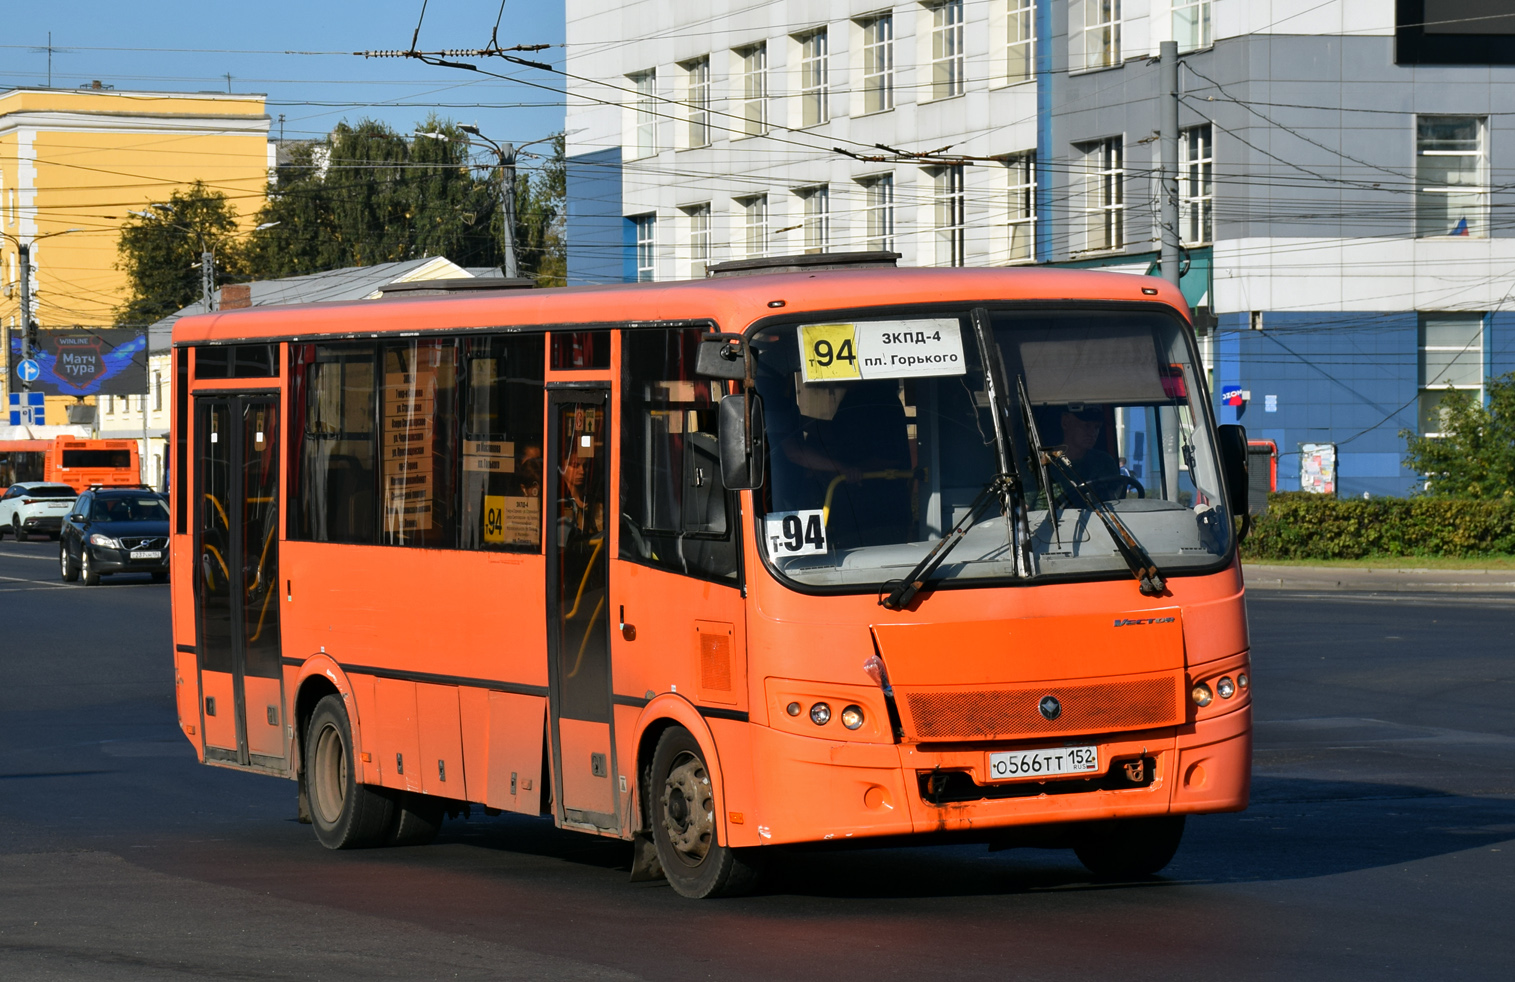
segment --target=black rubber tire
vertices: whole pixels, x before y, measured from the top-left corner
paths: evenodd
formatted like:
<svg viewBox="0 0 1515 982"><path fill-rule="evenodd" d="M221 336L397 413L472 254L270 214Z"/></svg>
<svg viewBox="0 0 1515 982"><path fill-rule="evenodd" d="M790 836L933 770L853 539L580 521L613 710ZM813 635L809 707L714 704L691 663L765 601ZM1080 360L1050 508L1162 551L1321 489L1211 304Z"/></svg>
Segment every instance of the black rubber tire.
<svg viewBox="0 0 1515 982"><path fill-rule="evenodd" d="M77 581L79 576L78 568L68 556L66 544L60 544L60 574L63 581L72 583Z"/></svg>
<svg viewBox="0 0 1515 982"><path fill-rule="evenodd" d="M1081 863L1098 878L1124 880L1139 879L1154 875L1169 864L1179 848L1185 827L1185 816L1158 816L1089 823L1079 830L1074 850Z"/></svg>
<svg viewBox="0 0 1515 982"><path fill-rule="evenodd" d="M85 586L94 586L100 584L101 574L95 571L86 545L81 551L79 566L80 576Z"/></svg>
<svg viewBox="0 0 1515 982"><path fill-rule="evenodd" d="M307 726L303 750L312 824L319 841L329 849L367 848L383 844L394 817L394 799L386 790L357 783L350 723L341 697L333 694L322 698L313 711Z"/></svg>
<svg viewBox="0 0 1515 982"><path fill-rule="evenodd" d="M658 859L671 886L680 895L694 900L749 893L756 884L758 872L752 850L734 849L719 842L713 807L713 794L702 750L691 732L675 725L662 733L653 754L647 798Z"/></svg>
<svg viewBox="0 0 1515 982"><path fill-rule="evenodd" d="M166 572L153 572L151 576L153 583L166 583L169 579L169 574Z"/></svg>
<svg viewBox="0 0 1515 982"><path fill-rule="evenodd" d="M19 517L14 517L12 523L12 534L17 542L22 542L29 541L29 536L19 523Z"/></svg>
<svg viewBox="0 0 1515 982"><path fill-rule="evenodd" d="M434 840L438 833L445 815L445 800L413 792L402 792L395 796L394 816L385 839L385 844L395 846L419 846L427 844Z"/></svg>

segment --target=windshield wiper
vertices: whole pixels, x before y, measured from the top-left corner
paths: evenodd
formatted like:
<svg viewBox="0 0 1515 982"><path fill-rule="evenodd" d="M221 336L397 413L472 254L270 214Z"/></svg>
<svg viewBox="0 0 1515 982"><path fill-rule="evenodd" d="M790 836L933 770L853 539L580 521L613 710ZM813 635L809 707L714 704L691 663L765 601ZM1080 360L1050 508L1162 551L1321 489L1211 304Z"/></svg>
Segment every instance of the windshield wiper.
<svg viewBox="0 0 1515 982"><path fill-rule="evenodd" d="M1153 596L1161 594L1165 588L1164 577L1139 541L1115 512L1079 478L1071 463L1060 448L1042 453L1043 464L1050 464L1058 471L1063 483L1073 490L1102 521L1120 553L1139 582L1139 588L1142 595ZM1052 490L1049 486L1047 492L1050 513L1055 517L1051 510Z"/></svg>
<svg viewBox="0 0 1515 982"><path fill-rule="evenodd" d="M880 595L879 604L891 610L899 610L907 606L924 587L952 550L965 536L979 514L990 501L999 500L1002 511L1010 506L1018 481L1010 474L1001 473L990 480L974 499L961 519L901 581L894 581L897 585L886 595Z"/></svg>
<svg viewBox="0 0 1515 982"><path fill-rule="evenodd" d="M1054 497L1052 493L1046 458L1046 453L1027 392L1024 375L1017 375L1018 394L1028 441L1032 454L1032 459L1037 465L1041 488L1046 497L1055 542L1061 547L1059 522Z"/></svg>

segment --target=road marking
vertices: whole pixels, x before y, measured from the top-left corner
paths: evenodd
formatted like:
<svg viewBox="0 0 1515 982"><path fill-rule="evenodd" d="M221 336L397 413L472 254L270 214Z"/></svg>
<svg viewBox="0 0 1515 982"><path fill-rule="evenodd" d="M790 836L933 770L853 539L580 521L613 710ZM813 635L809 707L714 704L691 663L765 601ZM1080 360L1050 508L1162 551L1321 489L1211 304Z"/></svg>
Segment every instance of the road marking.
<svg viewBox="0 0 1515 982"><path fill-rule="evenodd" d="M36 555L24 553L0 552L0 559L17 558L40 560L52 562L57 562L56 557L49 555Z"/></svg>
<svg viewBox="0 0 1515 982"><path fill-rule="evenodd" d="M51 583L46 581L42 581L16 577L0 576L0 581L28 584L40 587L59 589L70 589L69 585L61 583Z"/></svg>

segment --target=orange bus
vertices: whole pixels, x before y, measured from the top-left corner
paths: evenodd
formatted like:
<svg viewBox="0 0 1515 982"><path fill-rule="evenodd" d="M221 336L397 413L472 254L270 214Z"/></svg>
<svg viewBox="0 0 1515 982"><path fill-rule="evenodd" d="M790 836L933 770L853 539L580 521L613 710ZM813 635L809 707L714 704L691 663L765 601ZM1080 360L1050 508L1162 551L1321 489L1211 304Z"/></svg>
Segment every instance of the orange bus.
<svg viewBox="0 0 1515 982"><path fill-rule="evenodd" d="M81 493L92 486L138 486L142 480L138 441L127 439L86 439L58 436L47 449L44 480L68 485Z"/></svg>
<svg viewBox="0 0 1515 982"><path fill-rule="evenodd" d="M551 817L558 826L633 842L633 878L663 877L689 898L742 891L772 846L874 837L972 838L995 845L1069 846L1097 876L1147 876L1172 859L1188 814L1241 810L1248 802L1251 749L1249 653L1236 527L1246 504L1245 433L1214 424L1182 295L1154 278L1080 271L842 267L839 256L812 256L781 269L676 283L498 292L244 310L181 318L174 327L173 618L179 722L205 763L296 779L301 816L331 849L421 842L467 805Z"/></svg>

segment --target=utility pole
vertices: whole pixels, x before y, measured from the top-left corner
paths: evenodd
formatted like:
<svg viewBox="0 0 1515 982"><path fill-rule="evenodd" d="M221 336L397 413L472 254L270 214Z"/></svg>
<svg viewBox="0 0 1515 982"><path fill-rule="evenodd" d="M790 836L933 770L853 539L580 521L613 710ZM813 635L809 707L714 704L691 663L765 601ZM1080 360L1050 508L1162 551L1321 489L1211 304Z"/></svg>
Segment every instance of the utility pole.
<svg viewBox="0 0 1515 982"><path fill-rule="evenodd" d="M202 303L204 312L208 313L213 310L214 280L214 253L210 251L202 251L201 258L202 282Z"/></svg>
<svg viewBox="0 0 1515 982"><path fill-rule="evenodd" d="M1161 275L1177 288L1180 279L1179 256L1180 251L1178 113L1178 74L1177 41L1160 41L1159 65L1161 174L1160 187Z"/></svg>
<svg viewBox="0 0 1515 982"><path fill-rule="evenodd" d="M31 314L31 273L30 244L17 241L20 281L20 304L21 356L23 360L31 358L34 339L33 326ZM22 391L30 391L32 383L28 380L22 380Z"/></svg>
<svg viewBox="0 0 1515 982"><path fill-rule="evenodd" d="M503 225L502 233L504 261L504 273L507 278L517 278L519 274L515 237L516 208L515 193L515 170L516 158L515 149L512 143L507 142L501 145L500 149L502 213Z"/></svg>

